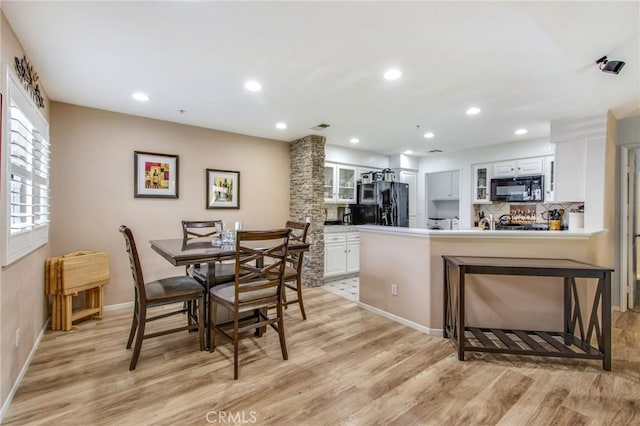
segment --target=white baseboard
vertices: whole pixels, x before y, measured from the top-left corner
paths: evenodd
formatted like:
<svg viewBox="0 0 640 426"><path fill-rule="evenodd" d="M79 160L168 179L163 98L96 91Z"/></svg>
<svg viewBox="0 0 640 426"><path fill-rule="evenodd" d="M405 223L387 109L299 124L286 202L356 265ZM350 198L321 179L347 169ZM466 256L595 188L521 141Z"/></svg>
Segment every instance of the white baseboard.
<svg viewBox="0 0 640 426"><path fill-rule="evenodd" d="M429 328L414 322L369 305L358 301L358 305L365 309L404 325L426 334L437 336L443 336L443 329L435 329Z"/></svg>
<svg viewBox="0 0 640 426"><path fill-rule="evenodd" d="M25 362L12 387L4 402L0 411L0 424L1 424L20 385L27 371L31 361L36 351L43 336L45 331L49 328L49 320L47 320L44 325L39 334Z"/></svg>
<svg viewBox="0 0 640 426"><path fill-rule="evenodd" d="M612 305L612 312L617 312L615 311L619 312L621 311L620 306L616 305Z"/></svg>
<svg viewBox="0 0 640 426"><path fill-rule="evenodd" d="M133 302L126 302L122 303L104 306L104 310L107 311L111 311L126 308L132 308L134 304Z"/></svg>

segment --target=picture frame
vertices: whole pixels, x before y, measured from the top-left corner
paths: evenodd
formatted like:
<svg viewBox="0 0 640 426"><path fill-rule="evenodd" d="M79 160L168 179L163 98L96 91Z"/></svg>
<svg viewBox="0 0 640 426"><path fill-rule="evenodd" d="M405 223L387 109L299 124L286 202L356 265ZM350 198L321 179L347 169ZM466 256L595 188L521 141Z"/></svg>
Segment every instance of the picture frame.
<svg viewBox="0 0 640 426"><path fill-rule="evenodd" d="M179 156L175 155L138 151L134 151L134 198L164 198L177 199L179 195Z"/></svg>
<svg viewBox="0 0 640 426"><path fill-rule="evenodd" d="M240 171L206 169L206 209L219 209L223 208L232 209L240 209L239 197L240 193Z"/></svg>

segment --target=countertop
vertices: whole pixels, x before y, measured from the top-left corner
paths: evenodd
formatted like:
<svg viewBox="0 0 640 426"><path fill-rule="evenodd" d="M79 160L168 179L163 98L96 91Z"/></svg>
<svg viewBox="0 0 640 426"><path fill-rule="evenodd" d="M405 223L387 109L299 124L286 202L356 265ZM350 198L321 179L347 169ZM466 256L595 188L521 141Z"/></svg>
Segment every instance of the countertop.
<svg viewBox="0 0 640 426"><path fill-rule="evenodd" d="M592 230L586 229L559 231L527 231L505 230L482 230L478 228L455 230L433 230L417 228L407 228L369 225L360 225L356 227L358 231L376 233L402 235L429 238L512 238L531 239L588 239L607 230Z"/></svg>
<svg viewBox="0 0 640 426"><path fill-rule="evenodd" d="M357 232L359 228L355 225L324 225L324 232L327 233L331 233L352 232Z"/></svg>

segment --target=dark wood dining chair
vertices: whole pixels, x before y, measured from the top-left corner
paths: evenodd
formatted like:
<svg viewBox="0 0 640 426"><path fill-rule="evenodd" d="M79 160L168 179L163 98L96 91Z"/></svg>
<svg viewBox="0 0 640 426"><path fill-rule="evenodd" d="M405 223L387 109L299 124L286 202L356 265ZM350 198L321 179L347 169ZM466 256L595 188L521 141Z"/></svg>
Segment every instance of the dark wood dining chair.
<svg viewBox="0 0 640 426"><path fill-rule="evenodd" d="M306 314L304 308L302 293L302 275L304 251L298 251L296 252L289 252L287 256L287 262L285 270L284 285L282 294L283 302L285 309L291 304L298 303L302 316L303 320L306 320ZM287 221L285 227L291 229L290 241L298 241L303 243L307 243L307 236L310 225L310 223L303 222ZM295 290L297 299L287 300L287 289Z"/></svg>
<svg viewBox="0 0 640 426"><path fill-rule="evenodd" d="M222 220L200 221L186 221L181 221L183 233L183 239L186 240L194 238L201 238L212 237L217 234L221 234L224 230ZM211 286L227 282L233 281L235 272L235 267L233 263L222 263L222 261L215 265L214 282L209 283ZM199 282L204 285L207 279L208 269L207 271L208 264L197 264L186 266L186 274L191 275Z"/></svg>
<svg viewBox="0 0 640 426"><path fill-rule="evenodd" d="M132 231L127 226L123 225L118 229L124 237L133 277L135 294L134 305L134 310L131 328L126 348L130 349L135 337L135 343L129 369L134 370L138 362L143 340L180 331L198 330L199 336L200 350L204 350L204 334L205 330L204 315L204 287L190 276L177 276L165 278L145 283L136 245ZM189 319L187 325L145 334L146 323L159 319L182 313L186 313ZM180 302L184 302L181 308L153 316L148 316L148 309ZM190 314L196 303L198 307L198 321L193 324Z"/></svg>
<svg viewBox="0 0 640 426"><path fill-rule="evenodd" d="M258 330L269 325L278 332L283 360L288 360L284 329L282 296L283 280L289 239L290 229L281 229L277 230L253 231L238 231L236 236L235 271L234 281L211 288L209 301L210 305L209 314L211 352L215 351L215 336L219 335L233 344L234 362L234 380L239 378L238 357L238 349L240 334L249 330ZM232 312L234 320L216 325L217 310L218 304ZM271 305L276 307L275 314L268 312Z"/></svg>

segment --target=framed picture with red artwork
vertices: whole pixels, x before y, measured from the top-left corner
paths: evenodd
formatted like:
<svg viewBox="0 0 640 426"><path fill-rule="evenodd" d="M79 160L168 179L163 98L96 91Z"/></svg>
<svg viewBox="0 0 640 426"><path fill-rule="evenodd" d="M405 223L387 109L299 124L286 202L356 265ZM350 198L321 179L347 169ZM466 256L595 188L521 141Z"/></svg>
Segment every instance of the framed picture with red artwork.
<svg viewBox="0 0 640 426"><path fill-rule="evenodd" d="M173 155L157 153L134 151L134 198L178 198L178 171L179 159L178 155Z"/></svg>

